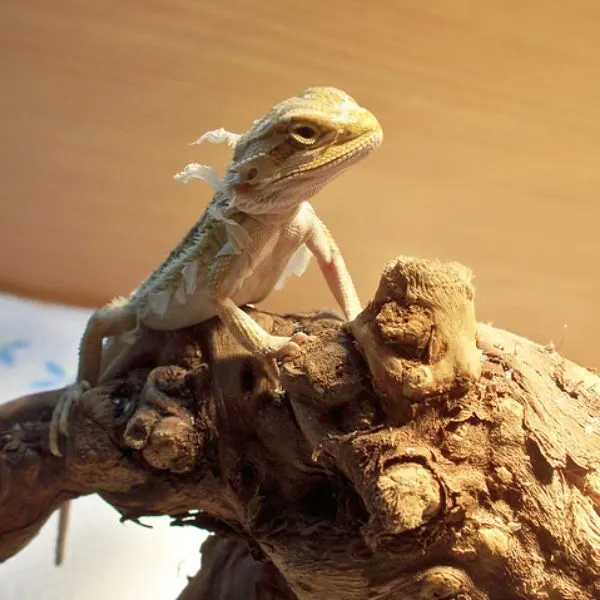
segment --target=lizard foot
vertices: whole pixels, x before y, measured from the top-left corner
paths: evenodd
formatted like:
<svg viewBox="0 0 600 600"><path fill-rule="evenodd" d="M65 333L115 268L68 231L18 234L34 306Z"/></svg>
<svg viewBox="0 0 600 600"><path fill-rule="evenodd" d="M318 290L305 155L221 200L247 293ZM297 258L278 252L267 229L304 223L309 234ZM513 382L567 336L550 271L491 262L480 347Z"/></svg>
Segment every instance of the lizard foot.
<svg viewBox="0 0 600 600"><path fill-rule="evenodd" d="M311 337L302 332L297 332L290 337L280 336L274 336L270 335L265 341L264 348L262 352L263 355L268 358L282 358L286 356L294 355L300 351L300 346L311 338Z"/></svg>
<svg viewBox="0 0 600 600"><path fill-rule="evenodd" d="M313 338L302 332L297 332L290 337L269 335L261 352L266 373L268 378L273 384L274 394L283 395L284 391L279 380L279 372L278 360L287 356L292 356L300 351L301 345Z"/></svg>
<svg viewBox="0 0 600 600"><path fill-rule="evenodd" d="M92 387L85 381L81 381L68 387L61 396L53 412L50 425L49 438L49 448L51 453L58 457L62 456L59 446L59 438L61 434L68 436L68 421L69 413L73 403L76 403L80 396Z"/></svg>

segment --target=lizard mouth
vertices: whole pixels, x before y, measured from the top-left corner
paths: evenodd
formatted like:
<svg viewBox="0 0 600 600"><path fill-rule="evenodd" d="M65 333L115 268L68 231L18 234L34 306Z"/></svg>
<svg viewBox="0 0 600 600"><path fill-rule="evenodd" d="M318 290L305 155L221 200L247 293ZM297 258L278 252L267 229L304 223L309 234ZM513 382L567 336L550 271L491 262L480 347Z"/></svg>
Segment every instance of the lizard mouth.
<svg viewBox="0 0 600 600"><path fill-rule="evenodd" d="M357 139L351 149L347 152L339 155L327 162L311 168L298 169L274 180L270 184L286 181L304 175L311 175L322 172L343 164L354 162L362 158L380 146L383 139L383 135L381 131L377 131Z"/></svg>

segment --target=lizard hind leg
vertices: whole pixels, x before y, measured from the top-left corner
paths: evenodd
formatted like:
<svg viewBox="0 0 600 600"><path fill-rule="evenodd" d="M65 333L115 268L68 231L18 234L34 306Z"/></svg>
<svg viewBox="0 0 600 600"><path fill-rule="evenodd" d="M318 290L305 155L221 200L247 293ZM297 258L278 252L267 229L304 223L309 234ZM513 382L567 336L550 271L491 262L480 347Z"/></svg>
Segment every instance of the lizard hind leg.
<svg viewBox="0 0 600 600"><path fill-rule="evenodd" d="M62 456L58 442L60 434L68 435L68 418L72 405L77 402L79 397L98 382L102 362L103 340L107 337L115 336L134 329L137 325L137 316L135 311L123 300L119 302L114 302L94 312L88 321L80 346L79 366L76 383L65 390L54 409L50 426L49 449L55 456Z"/></svg>
<svg viewBox="0 0 600 600"><path fill-rule="evenodd" d="M100 374L103 350L103 340L108 337L114 337L133 330L137 327L138 322L136 310L124 299L119 299L93 313L88 322L80 344L79 357L79 365L77 381L86 381L92 386L97 384Z"/></svg>

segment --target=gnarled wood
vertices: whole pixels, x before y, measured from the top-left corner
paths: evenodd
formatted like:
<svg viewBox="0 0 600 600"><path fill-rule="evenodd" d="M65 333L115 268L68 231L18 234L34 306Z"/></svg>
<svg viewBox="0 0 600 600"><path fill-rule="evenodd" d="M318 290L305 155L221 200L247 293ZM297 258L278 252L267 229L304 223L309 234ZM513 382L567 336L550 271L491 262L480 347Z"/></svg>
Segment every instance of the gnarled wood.
<svg viewBox="0 0 600 600"><path fill-rule="evenodd" d="M297 600L282 576L269 561L256 560L243 540L227 537L211 536L202 545L202 568L176 600L237 600L241 598L248 600Z"/></svg>
<svg viewBox="0 0 600 600"><path fill-rule="evenodd" d="M380 599L592 599L600 597L600 377L562 358L555 350L475 322L471 274L463 266L401 257L387 265L373 302L348 326L329 314L279 316L251 311L264 328L282 336L300 329L313 336L300 353L280 364L281 393L259 361L247 354L217 321L174 333L145 332L135 345L120 377L88 391L70 417L71 438L64 440L65 460L48 455L47 426L56 393L20 399L0 408L2 474L0 500L0 557L18 551L64 497L98 492L128 519L147 514L170 514L181 523L208 528L218 535L204 546L205 567L180 598L203 600L223 592L223 598Z"/></svg>

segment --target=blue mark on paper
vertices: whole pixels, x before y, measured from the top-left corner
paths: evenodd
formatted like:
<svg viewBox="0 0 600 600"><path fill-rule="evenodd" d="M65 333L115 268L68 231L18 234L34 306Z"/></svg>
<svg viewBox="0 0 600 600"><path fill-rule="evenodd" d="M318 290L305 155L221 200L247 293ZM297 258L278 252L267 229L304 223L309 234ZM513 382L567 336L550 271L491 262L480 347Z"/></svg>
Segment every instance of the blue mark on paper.
<svg viewBox="0 0 600 600"><path fill-rule="evenodd" d="M15 366L16 360L15 351L27 348L30 346L30 341L23 339L16 339L0 346L0 363L1 363L7 366Z"/></svg>
<svg viewBox="0 0 600 600"><path fill-rule="evenodd" d="M52 360L45 361L45 367L47 375L47 378L32 382L32 387L37 388L44 388L56 386L64 381L66 373L64 367L59 363Z"/></svg>
<svg viewBox="0 0 600 600"><path fill-rule="evenodd" d="M43 362L43 368L44 372L43 376L29 383L29 387L36 389L57 387L65 382L66 376L66 369L62 364L55 360L50 359ZM30 341L22 338L18 338L0 345L0 366L13 367L18 366L23 363L23 359L26 358L21 351L28 349L32 345Z"/></svg>

